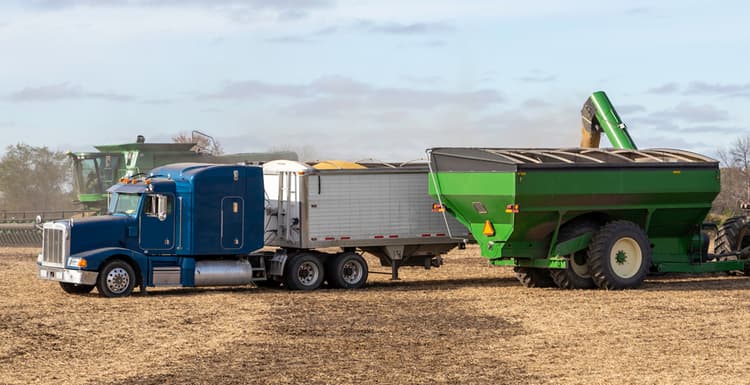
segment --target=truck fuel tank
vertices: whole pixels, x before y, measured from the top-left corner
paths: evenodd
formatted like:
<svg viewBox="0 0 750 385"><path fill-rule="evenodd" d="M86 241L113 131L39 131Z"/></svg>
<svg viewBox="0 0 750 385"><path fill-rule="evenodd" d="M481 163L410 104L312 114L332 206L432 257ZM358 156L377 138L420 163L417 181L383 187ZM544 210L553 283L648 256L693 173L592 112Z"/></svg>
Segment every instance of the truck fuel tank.
<svg viewBox="0 0 750 385"><path fill-rule="evenodd" d="M251 283L252 279L252 266L248 260L207 260L196 262L194 281L195 286L220 286L243 285Z"/></svg>

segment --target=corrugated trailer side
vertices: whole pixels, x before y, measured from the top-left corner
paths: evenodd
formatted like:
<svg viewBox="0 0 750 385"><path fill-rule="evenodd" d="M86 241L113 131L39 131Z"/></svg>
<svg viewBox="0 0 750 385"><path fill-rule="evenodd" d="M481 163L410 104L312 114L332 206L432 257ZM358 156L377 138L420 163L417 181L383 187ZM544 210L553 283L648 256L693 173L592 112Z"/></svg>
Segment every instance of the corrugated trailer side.
<svg viewBox="0 0 750 385"><path fill-rule="evenodd" d="M286 248L291 253L310 251L325 262L331 255L318 250L326 248L339 248L344 252L366 251L379 257L382 265L391 266L394 279L400 266L439 266L442 262L441 255L462 244L468 236L468 230L455 219L432 211L433 200L428 193L428 168L424 166L413 166L401 168L383 167L363 169L327 170L306 169L301 172L298 164L287 166L294 171L285 171L282 166L268 171L265 176L268 197L266 245Z"/></svg>

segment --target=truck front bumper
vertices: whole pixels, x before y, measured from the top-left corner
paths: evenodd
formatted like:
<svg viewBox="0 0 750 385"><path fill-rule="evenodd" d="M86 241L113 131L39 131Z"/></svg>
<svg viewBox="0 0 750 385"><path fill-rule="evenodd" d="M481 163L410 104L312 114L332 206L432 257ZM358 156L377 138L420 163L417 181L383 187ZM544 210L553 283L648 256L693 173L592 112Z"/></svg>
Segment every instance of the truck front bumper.
<svg viewBox="0 0 750 385"><path fill-rule="evenodd" d="M94 271L76 270L41 265L39 269L38 277L42 279L57 281L82 285L95 285L99 273Z"/></svg>

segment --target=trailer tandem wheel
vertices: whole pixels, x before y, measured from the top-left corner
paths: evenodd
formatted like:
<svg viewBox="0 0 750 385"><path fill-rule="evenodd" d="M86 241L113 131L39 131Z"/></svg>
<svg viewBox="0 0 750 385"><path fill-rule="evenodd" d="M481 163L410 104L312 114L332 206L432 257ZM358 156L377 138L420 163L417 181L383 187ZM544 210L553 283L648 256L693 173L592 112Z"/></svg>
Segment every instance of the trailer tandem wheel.
<svg viewBox="0 0 750 385"><path fill-rule="evenodd" d="M750 230L747 216L736 216L727 219L721 226L718 231L714 244L714 254L725 254L739 251L750 245ZM731 256L722 258L725 260L736 260L738 257ZM746 265L745 275L750 275L750 265Z"/></svg>
<svg viewBox="0 0 750 385"><path fill-rule="evenodd" d="M318 256L311 253L303 252L292 257L285 265L283 278L285 286L290 290L302 290L307 291L314 290L320 287L324 279L324 270L323 265Z"/></svg>
<svg viewBox="0 0 750 385"><path fill-rule="evenodd" d="M362 256L354 252L344 252L331 257L326 266L326 276L330 285L337 288L353 289L363 287L368 277L368 267L366 262Z"/></svg>
<svg viewBox="0 0 750 385"><path fill-rule="evenodd" d="M641 285L647 274L651 265L651 252L650 243L644 231L637 224L624 220L620 220L609 223L602 227L598 233L593 236L588 251L588 262L592 277L597 286L603 289L616 290L636 288Z"/></svg>
<svg viewBox="0 0 750 385"><path fill-rule="evenodd" d="M514 267L514 271L518 280L519 280L524 287L531 288L540 288L555 287L555 283L550 276L550 270L548 269L535 268L519 267Z"/></svg>
<svg viewBox="0 0 750 385"><path fill-rule="evenodd" d="M588 257L585 249L568 256L568 261L566 269L550 269L550 276L557 286L562 289L589 289L597 287L591 276L588 264ZM592 220L586 220L584 221L574 221L563 226L560 230L558 237L558 243L566 241L582 235L589 232L597 232L602 225Z"/></svg>

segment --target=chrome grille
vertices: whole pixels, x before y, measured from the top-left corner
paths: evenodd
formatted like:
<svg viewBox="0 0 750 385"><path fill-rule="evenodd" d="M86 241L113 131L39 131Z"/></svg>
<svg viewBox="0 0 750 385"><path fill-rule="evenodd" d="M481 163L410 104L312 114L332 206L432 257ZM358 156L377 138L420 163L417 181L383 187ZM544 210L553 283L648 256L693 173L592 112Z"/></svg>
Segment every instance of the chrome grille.
<svg viewBox="0 0 750 385"><path fill-rule="evenodd" d="M43 263L64 266L64 262L66 251L66 233L65 229L53 225L49 227L45 224L43 231L43 240L42 259Z"/></svg>

